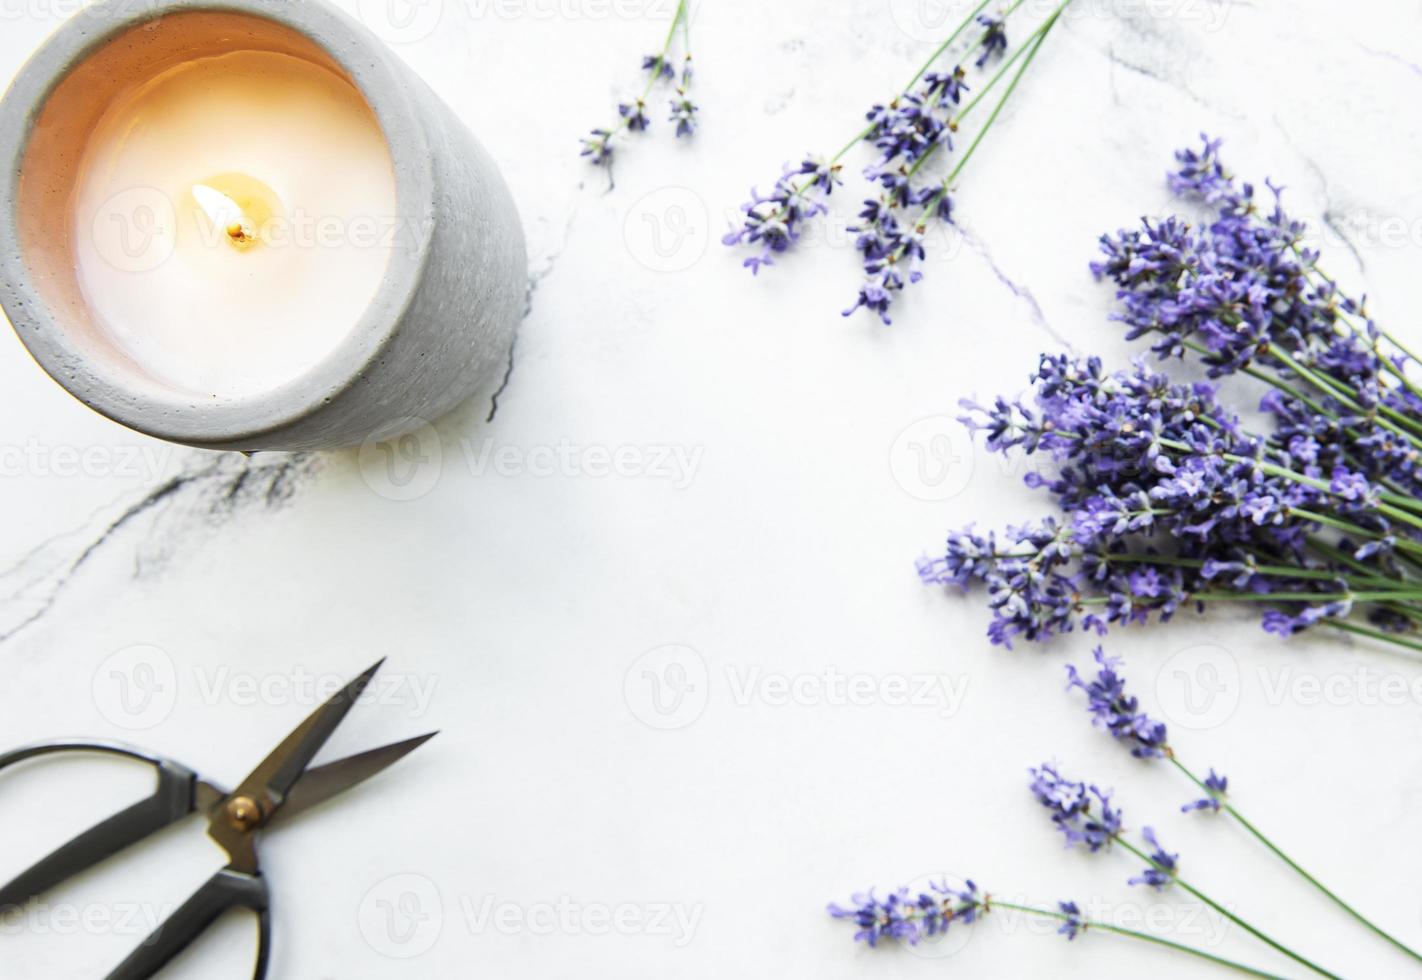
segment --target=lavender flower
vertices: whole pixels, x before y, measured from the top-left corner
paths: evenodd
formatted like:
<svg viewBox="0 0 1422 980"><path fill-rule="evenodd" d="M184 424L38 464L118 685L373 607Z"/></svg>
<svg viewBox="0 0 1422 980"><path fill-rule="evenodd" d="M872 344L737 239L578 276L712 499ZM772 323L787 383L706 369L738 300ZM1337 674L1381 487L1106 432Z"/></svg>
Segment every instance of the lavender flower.
<svg viewBox="0 0 1422 980"><path fill-rule="evenodd" d="M591 158L591 162L597 165L605 165L611 160L613 150L609 140L613 134L610 130L599 128L592 130L590 136L583 139L583 147L580 155Z"/></svg>
<svg viewBox="0 0 1422 980"><path fill-rule="evenodd" d="M1166 852L1159 843L1152 828L1144 827L1141 832L1143 837L1153 850L1149 857L1151 865L1138 876L1129 879L1128 884L1143 884L1161 890L1172 882L1176 874L1178 855Z"/></svg>
<svg viewBox="0 0 1422 980"><path fill-rule="evenodd" d="M1006 50L1007 42L1004 19L981 15L976 19L979 24L986 28L979 42L982 51L980 56L975 62L975 66L981 69L995 54L1000 55Z"/></svg>
<svg viewBox="0 0 1422 980"><path fill-rule="evenodd" d="M747 258L742 264L757 274L760 267L774 264L773 255L786 252L799 240L805 220L827 211L828 199L839 179L839 166L808 156L796 167L787 165L770 194L764 197L752 189L752 200L741 206L746 216L742 226L724 235L723 244L751 244L759 247L760 253Z"/></svg>
<svg viewBox="0 0 1422 980"><path fill-rule="evenodd" d="M690 56L688 53L682 72L681 79L676 91L676 97L670 100L671 112L670 120L675 124L676 137L691 136L695 132L697 107L692 101L689 94L693 75Z"/></svg>
<svg viewBox="0 0 1422 980"><path fill-rule="evenodd" d="M642 64L643 70L648 72L652 80L671 80L674 76L674 70L668 58L663 54L644 56Z"/></svg>
<svg viewBox="0 0 1422 980"><path fill-rule="evenodd" d="M888 312L899 293L922 279L926 235L935 223L952 224L955 181L1057 21L1060 7L1036 28L1012 60L1022 57L1022 64L979 131L951 167L928 167L954 153L954 135L971 111L1006 72L994 73L981 93L964 106L966 72L961 63L946 62L954 67L941 71L939 58L965 58L978 51L974 66L981 69L1007 49L1006 17L977 16L977 6L917 73L903 91L887 102L873 104L866 114L867 127L828 163L833 168L858 143L873 145L875 157L862 173L877 189L877 195L864 201L857 224L852 226L864 276L851 305L842 312L846 317L860 310L872 311L885 325L892 322ZM744 227L724 236L727 245L754 244L765 217L760 207L764 200L754 192ZM983 29L966 51L955 49L955 41L976 24ZM769 252L765 251L743 263L755 272L768 263ZM785 234L775 239L780 246L770 251L787 251L799 236ZM807 211L802 217L811 217L824 209Z"/></svg>
<svg viewBox="0 0 1422 980"><path fill-rule="evenodd" d="M1086 930L1087 924L1077 904L1073 901L1060 901L1057 903L1059 912L1066 916L1056 932L1061 935L1065 935L1068 941L1074 940L1080 933Z"/></svg>
<svg viewBox="0 0 1422 980"><path fill-rule="evenodd" d="M1050 811L1053 824L1063 833L1068 847L1079 843L1094 853L1109 844L1120 834L1122 827L1121 810L1110 806L1110 794L1093 785L1072 781L1061 776L1053 765L1045 763L1030 770L1032 776L1031 789L1038 801Z"/></svg>
<svg viewBox="0 0 1422 980"><path fill-rule="evenodd" d="M646 105L642 99L638 99L633 103L623 103L618 106L619 116L624 120L624 124L629 131L645 131L650 123L646 113Z"/></svg>
<svg viewBox="0 0 1422 980"><path fill-rule="evenodd" d="M1140 758L1161 757L1168 751L1166 725L1151 719L1138 709L1137 698L1125 694L1125 681L1116 670L1121 660L1107 656L1099 645L1093 654L1099 668L1095 677L1084 681L1073 665L1068 665L1069 688L1079 688L1086 693L1094 723L1103 727L1116 739L1129 745L1133 756Z"/></svg>
<svg viewBox="0 0 1422 980"><path fill-rule="evenodd" d="M643 57L641 67L647 78L639 96L617 104L618 120L614 126L594 128L582 141L581 155L597 166L611 167L615 152L614 138L623 132L642 133L650 128L651 120L647 112L647 100L655 86L675 81L677 77L670 54L679 32L684 46L689 45L689 17L688 0L679 0L664 46L660 52ZM670 100L671 112L670 121L674 123L677 138L694 133L698 108L689 96L692 77L691 52L686 50L680 79L676 85L676 97Z"/></svg>
<svg viewBox="0 0 1422 980"><path fill-rule="evenodd" d="M1217 813L1221 810L1223 798L1227 795L1228 781L1227 777L1217 774L1212 767L1203 783L1207 796L1182 805L1181 812L1189 812L1207 809Z"/></svg>
<svg viewBox="0 0 1422 980"><path fill-rule="evenodd" d="M954 889L945 882L929 884L930 891L913 896L907 888L900 888L881 901L872 891L852 896L852 907L846 908L832 903L826 909L833 918L854 920L860 929L853 938L874 948L883 937L915 945L924 937L931 937L946 932L953 921L968 925L976 920L984 906L976 885L968 879L963 890Z"/></svg>

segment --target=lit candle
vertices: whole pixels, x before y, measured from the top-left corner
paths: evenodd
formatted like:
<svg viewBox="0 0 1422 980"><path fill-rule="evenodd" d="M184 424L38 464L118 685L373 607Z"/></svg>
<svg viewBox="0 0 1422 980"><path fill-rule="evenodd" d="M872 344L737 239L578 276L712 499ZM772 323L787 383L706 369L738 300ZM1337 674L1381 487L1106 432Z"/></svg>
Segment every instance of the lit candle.
<svg viewBox="0 0 1422 980"><path fill-rule="evenodd" d="M0 302L26 347L53 378L94 409L142 432L192 445L249 450L331 448L398 436L434 419L502 375L527 298L526 257L516 209L495 164L444 103L369 30L320 0L150 0L142 5L100 0L67 22L23 68L0 104L0 278Z"/></svg>
<svg viewBox="0 0 1422 980"><path fill-rule="evenodd" d="M182 63L122 96L109 107L88 141L75 198L78 273L84 297L114 344L155 377L198 394L221 397L267 391L298 377L328 354L371 302L384 275L396 209L394 173L385 141L371 110L350 82L311 62L275 52L241 51ZM156 191L153 225L137 229L132 208L134 190Z"/></svg>

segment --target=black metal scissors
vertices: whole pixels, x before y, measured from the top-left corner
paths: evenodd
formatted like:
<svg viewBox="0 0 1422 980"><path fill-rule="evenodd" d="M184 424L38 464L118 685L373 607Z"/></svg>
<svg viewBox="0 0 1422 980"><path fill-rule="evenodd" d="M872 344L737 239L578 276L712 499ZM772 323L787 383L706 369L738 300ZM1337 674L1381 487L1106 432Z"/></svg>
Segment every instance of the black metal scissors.
<svg viewBox="0 0 1422 980"><path fill-rule="evenodd" d="M292 733L232 792L221 789L180 764L115 742L56 741L23 748L0 757L0 770L30 759L61 752L98 752L145 762L158 770L156 793L79 835L0 889L0 911L24 903L191 814L201 812L209 818L208 834L227 854L230 862L185 902L138 948L108 976L108 980L147 980L193 943L219 917L233 909L249 909L257 914L259 937L254 980L264 980L270 955L269 891L254 848L256 835L367 780L433 737L432 733L355 755L314 769L306 768L346 715L382 664L382 660L329 699Z"/></svg>

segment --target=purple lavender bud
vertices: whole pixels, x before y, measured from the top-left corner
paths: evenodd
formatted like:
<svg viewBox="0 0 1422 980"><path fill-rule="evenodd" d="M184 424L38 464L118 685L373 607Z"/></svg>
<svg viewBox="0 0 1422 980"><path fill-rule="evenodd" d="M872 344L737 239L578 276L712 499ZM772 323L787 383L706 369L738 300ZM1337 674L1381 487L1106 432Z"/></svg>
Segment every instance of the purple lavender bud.
<svg viewBox="0 0 1422 980"><path fill-rule="evenodd" d="M1053 765L1045 763L1028 771L1032 774L1031 790L1038 800L1050 813L1052 822L1063 833L1068 847L1079 843L1094 853L1112 842L1122 831L1122 815L1120 809L1110 807L1110 794L1093 785L1072 781L1061 776Z"/></svg>
<svg viewBox="0 0 1422 980"><path fill-rule="evenodd" d="M1167 732L1165 724L1154 721L1138 709L1138 699L1126 694L1124 678L1116 671L1121 660L1108 657L1098 645L1093 654L1098 667L1095 677L1085 681L1074 666L1067 665L1068 689L1079 688L1088 696L1088 708L1094 723L1104 728L1116 739L1129 746L1132 754L1138 758L1155 758L1163 756L1167 750Z"/></svg>
<svg viewBox="0 0 1422 980"><path fill-rule="evenodd" d="M661 80L671 80L675 74L674 70L668 59L661 55L648 55L643 58L642 69L648 72L655 78Z"/></svg>
<svg viewBox="0 0 1422 980"><path fill-rule="evenodd" d="M929 884L930 891L913 896L907 888L901 888L881 900L871 891L854 895L848 908L831 903L826 909L833 918L853 920L860 928L853 938L874 948L882 938L889 938L915 946L923 937L931 937L946 932L952 922L970 924L978 918L983 904L976 885L968 879L963 890L952 889L946 882Z"/></svg>
<svg viewBox="0 0 1422 980"><path fill-rule="evenodd" d="M1208 809L1215 813L1219 812L1223 804L1223 798L1227 795L1228 781L1227 777L1218 774L1211 768L1204 782L1207 796L1184 804L1181 808L1181 812L1190 812Z"/></svg>
<svg viewBox="0 0 1422 980"><path fill-rule="evenodd" d="M976 22L983 26L985 30L979 41L982 51L981 55L975 62L976 67L983 68L991 57L1002 54L1006 50L1007 42L1005 20L984 15L979 15Z"/></svg>
<svg viewBox="0 0 1422 980"><path fill-rule="evenodd" d="M1142 831L1142 836L1154 851L1149 855L1152 864L1139 875L1128 880L1128 884L1143 884L1161 890L1174 880L1177 868L1178 855L1166 852L1159 843L1152 828L1146 826Z"/></svg>

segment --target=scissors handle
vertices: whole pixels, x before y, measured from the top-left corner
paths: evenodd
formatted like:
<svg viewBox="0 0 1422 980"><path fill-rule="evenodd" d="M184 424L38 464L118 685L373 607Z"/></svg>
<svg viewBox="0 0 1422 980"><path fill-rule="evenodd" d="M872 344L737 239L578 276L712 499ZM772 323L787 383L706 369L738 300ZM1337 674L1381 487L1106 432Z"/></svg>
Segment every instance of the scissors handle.
<svg viewBox="0 0 1422 980"><path fill-rule="evenodd" d="M118 743L63 740L32 745L0 756L0 771L24 761L58 753L84 752L116 755L149 764L157 770L158 784L153 795L98 824L61 847L0 888L0 910L25 903L75 875L83 872L194 812L197 777L192 771L173 762Z"/></svg>
<svg viewBox="0 0 1422 980"><path fill-rule="evenodd" d="M234 909L250 909L258 915L259 938L254 980L266 980L270 949L269 891L264 878L228 868L219 872L157 928L155 932L117 968L108 975L107 980L149 980L187 948L222 915Z"/></svg>

